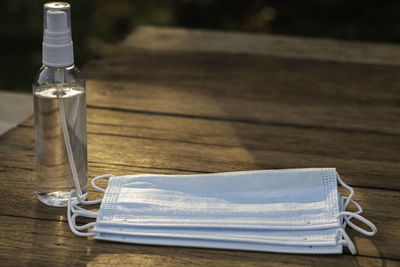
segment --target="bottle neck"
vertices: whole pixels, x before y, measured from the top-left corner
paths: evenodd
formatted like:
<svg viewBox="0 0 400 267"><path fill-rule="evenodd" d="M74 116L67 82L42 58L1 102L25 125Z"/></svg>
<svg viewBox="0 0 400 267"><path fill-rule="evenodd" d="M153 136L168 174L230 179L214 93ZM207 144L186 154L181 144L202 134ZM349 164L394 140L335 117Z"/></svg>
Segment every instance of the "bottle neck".
<svg viewBox="0 0 400 267"><path fill-rule="evenodd" d="M75 68L75 65L73 64L66 66L51 66L44 64L43 63L42 68L46 68L54 70L54 71L62 69L69 70L71 70Z"/></svg>

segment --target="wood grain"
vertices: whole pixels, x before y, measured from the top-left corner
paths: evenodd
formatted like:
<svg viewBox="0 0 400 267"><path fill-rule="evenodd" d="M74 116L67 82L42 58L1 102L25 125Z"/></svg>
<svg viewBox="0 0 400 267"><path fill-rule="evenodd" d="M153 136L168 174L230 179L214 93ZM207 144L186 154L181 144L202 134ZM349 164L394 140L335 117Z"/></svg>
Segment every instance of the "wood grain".
<svg viewBox="0 0 400 267"><path fill-rule="evenodd" d="M66 263L76 265L86 264L90 266L111 266L118 265L141 266L234 266L264 266L268 265L303 266L320 266L322 261L327 266L336 266L342 263L361 266L398 266L398 262L393 260L369 257L344 255L320 256L292 255L222 250L151 246L144 246L107 242L102 242L75 236L70 232L66 223L62 222L43 220L34 220L27 218L4 216L0 216L0 262L1 266L10 265L18 266L25 265L65 265Z"/></svg>
<svg viewBox="0 0 400 267"><path fill-rule="evenodd" d="M363 215L375 223L379 231L377 235L373 237L369 237L363 236L352 230L346 230L354 241L358 250L358 255L374 257L382 257L400 260L400 249L397 244L400 242L399 233L400 226L398 214L399 214L399 207L382 209L380 205L390 202L396 202L398 194L392 192L386 193L381 190L365 189L358 189L354 199L362 205L365 211ZM49 220L66 223L66 210L63 208L50 208L40 203L36 198L36 185L33 178L33 182L17 183L10 184L5 181L9 176L0 173L0 180L7 191L3 194L0 199L5 204L0 209L0 214L15 217L23 217L32 219ZM101 196L97 193L90 191L90 199L95 199ZM28 179L32 177L33 173L28 174L23 172L18 172L25 175ZM18 186L19 190L8 190L13 186ZM89 222L89 220L82 220L81 218L80 222ZM138 171L132 171L132 173L138 173ZM13 174L11 171L7 173Z"/></svg>
<svg viewBox="0 0 400 267"><path fill-rule="evenodd" d="M229 165L239 169L243 169L242 162L251 162L249 158L237 148L228 148L223 152L219 152L219 147L200 145L196 144L128 137L89 134L89 175L92 177L106 173L111 173L115 175L143 173L181 173L193 172L192 168L199 168L217 172L220 167L224 172ZM355 200L363 207L365 216L376 224L379 230L378 235L372 238L363 236L354 231L348 231L350 235L356 242L359 255L378 257L383 257L400 260L400 249L397 245L400 241L400 205L388 205L388 203L398 203L400 194L398 191L356 188ZM36 197L36 179L33 166L29 166L27 161L24 169L20 169L18 158L0 158L3 166L0 170L0 181L2 185L0 201L6 204L0 208L0 215L52 220L66 222L65 209L50 208L39 203ZM17 143L11 140L28 140L32 133L33 129L20 127L15 131L3 137L8 145L12 145L13 151L23 159L29 159L28 155L33 153L29 147L33 148L32 139L26 143ZM96 199L101 196L91 189L89 199ZM284 158L288 156L276 154L276 158ZM101 186L107 187L104 181ZM226 154L222 160L221 154ZM181 162L187 163L183 166ZM343 176L345 182L347 177Z"/></svg>
<svg viewBox="0 0 400 267"><path fill-rule="evenodd" d="M289 59L255 55L176 52L150 53L124 48L114 48L109 50L102 59L90 62L86 72L91 79L88 82L88 106L175 115L179 116L231 121L239 121L287 126L310 127L342 131L371 132L398 136L400 132L398 120L400 115L398 87L400 83L399 68L395 67L357 64L348 64L307 60Z"/></svg>
<svg viewBox="0 0 400 267"><path fill-rule="evenodd" d="M185 118L105 110L88 109L89 160L97 162L105 162L145 167L168 168L205 172L277 168L314 167L335 166L349 184L364 187L400 189L400 181L398 177L400 166L398 155L399 137L369 133L365 134L304 128L263 125L256 125L238 122L223 122L200 119ZM33 147L32 130L26 129L5 138L8 145L21 143L20 139L31 142L23 145ZM151 154L158 153L161 146L163 150L160 156L165 154L164 160L151 161ZM122 144L130 150L115 149ZM32 120L23 125L31 127ZM199 164L199 161L208 161L208 164ZM19 159L15 159L11 164L17 164ZM33 148L30 155L33 156ZM118 151L127 155L121 155ZM228 163L223 165L224 160Z"/></svg>
<svg viewBox="0 0 400 267"><path fill-rule="evenodd" d="M211 52L237 54L241 53L259 55L268 55L291 58L308 59L349 63L354 63L392 65L400 65L400 53L397 45L349 41L342 41L333 39L297 37L278 35L255 34L228 32L222 34L216 31L165 27L141 26L136 29L135 33L128 36L122 45L132 48L154 51L182 51Z"/></svg>
<svg viewBox="0 0 400 267"><path fill-rule="evenodd" d="M74 236L69 230L64 209L44 206L36 198L36 187L33 119L27 120L17 128L0 137L0 232L0 265L51 265L82 264L93 265L234 266L286 265L293 266L400 266L400 185L399 174L400 124L399 63L400 56L398 46L279 36L267 36L152 27L140 27L122 43L98 48L96 57L84 68L88 78L88 149L90 178L107 172L116 175L140 173L196 173L259 169L305 167L337 167L344 180L356 189L355 199L364 209L364 215L378 226L378 234L372 238L363 236L352 230L348 230L358 249L359 256L339 255L292 255L220 250L130 245L95 241ZM90 190L89 199L99 198L99 194Z"/></svg>

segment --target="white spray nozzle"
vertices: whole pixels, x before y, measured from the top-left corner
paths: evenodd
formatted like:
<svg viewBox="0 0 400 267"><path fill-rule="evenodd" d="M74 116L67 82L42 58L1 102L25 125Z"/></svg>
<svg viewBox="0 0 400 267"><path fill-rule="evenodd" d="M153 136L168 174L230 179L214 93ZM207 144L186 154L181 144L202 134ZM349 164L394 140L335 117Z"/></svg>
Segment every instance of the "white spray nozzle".
<svg viewBox="0 0 400 267"><path fill-rule="evenodd" d="M47 12L47 24L48 28L46 29L49 32L60 34L64 34L69 32L68 26L67 13L63 11L54 10L50 10L48 11Z"/></svg>
<svg viewBox="0 0 400 267"><path fill-rule="evenodd" d="M72 65L74 61L73 54L73 46L71 37L70 16L70 6L68 3L60 2L51 2L44 5L44 19L43 42L43 56L42 58L43 64L52 67L63 67Z"/></svg>

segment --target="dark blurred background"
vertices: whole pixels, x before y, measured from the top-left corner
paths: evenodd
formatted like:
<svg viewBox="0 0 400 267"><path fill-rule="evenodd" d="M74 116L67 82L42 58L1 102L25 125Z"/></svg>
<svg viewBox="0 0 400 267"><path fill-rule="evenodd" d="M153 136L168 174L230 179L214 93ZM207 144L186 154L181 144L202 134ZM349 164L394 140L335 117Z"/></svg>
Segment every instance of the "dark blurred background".
<svg viewBox="0 0 400 267"><path fill-rule="evenodd" d="M328 0L288 1L268 0L139 0L134 1L122 0L71 0L72 10L72 31L75 50L75 63L82 68L94 53L91 48L95 42L117 42L121 40L138 25L160 25L210 29L225 31L232 31L316 37L323 37L374 42L400 43L400 0ZM35 74L41 63L41 52L43 13L43 4L50 1L17 0L1 0L0 5L0 56L2 64L0 66L0 90L23 91L29 92Z"/></svg>

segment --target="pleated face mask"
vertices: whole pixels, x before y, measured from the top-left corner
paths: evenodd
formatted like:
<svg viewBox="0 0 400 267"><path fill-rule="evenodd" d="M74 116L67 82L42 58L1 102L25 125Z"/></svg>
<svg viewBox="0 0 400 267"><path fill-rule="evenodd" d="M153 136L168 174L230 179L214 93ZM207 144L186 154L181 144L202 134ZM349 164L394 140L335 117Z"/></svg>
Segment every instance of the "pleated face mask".
<svg viewBox="0 0 400 267"><path fill-rule="evenodd" d="M348 225L358 231L367 235L373 235L377 232L375 226L360 215L362 208L352 200L353 189L343 183L334 168L316 169L305 169L272 170L193 175L138 175L118 176L106 175L95 178L92 182L93 187L105 193L103 199L96 201L79 201L83 204L101 203L99 212L88 211L69 201L68 210L68 219L71 229L75 234L83 236L93 235L95 239L142 244L185 246L297 253L342 253L342 247L347 246L352 253L356 254L356 249L344 229ZM76 225L75 221L78 216L96 218L95 222L80 226ZM110 177L106 191L95 185L95 180ZM352 218L359 219L372 229L367 232L351 222ZM348 197L340 197L337 186L338 182L351 192ZM350 202L358 208L356 213L345 211ZM90 233L79 232L93 226ZM77 193L73 191L70 194L70 199Z"/></svg>

